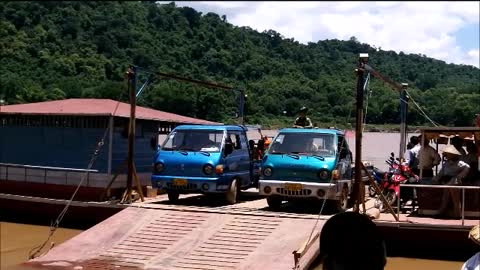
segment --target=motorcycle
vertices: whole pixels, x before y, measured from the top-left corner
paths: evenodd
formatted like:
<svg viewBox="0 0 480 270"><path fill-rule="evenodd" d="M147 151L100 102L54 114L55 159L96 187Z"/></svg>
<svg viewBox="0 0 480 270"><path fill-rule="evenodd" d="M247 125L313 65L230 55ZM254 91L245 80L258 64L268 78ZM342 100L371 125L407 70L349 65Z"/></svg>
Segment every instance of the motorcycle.
<svg viewBox="0 0 480 270"><path fill-rule="evenodd" d="M389 205L394 206L397 200L400 200L400 210L405 211L405 206L408 201L412 200L412 205L414 211L416 203L415 200L415 194L414 189L410 188L405 188L400 194L400 184L413 183L418 183L419 179L417 175L413 173L410 167L405 163L401 163L399 159L394 157L394 153L391 153L391 158L386 162L390 165L389 169L389 173L385 174L386 176L383 180L381 187L382 193L386 200ZM377 196L374 206L382 212L386 208L379 196Z"/></svg>
<svg viewBox="0 0 480 270"><path fill-rule="evenodd" d="M373 167L371 171L369 171L376 183L380 190L384 181L384 180L388 178L390 173L381 171L378 168L374 167ZM370 184L368 190L370 198L373 198L378 195L376 189L371 185Z"/></svg>

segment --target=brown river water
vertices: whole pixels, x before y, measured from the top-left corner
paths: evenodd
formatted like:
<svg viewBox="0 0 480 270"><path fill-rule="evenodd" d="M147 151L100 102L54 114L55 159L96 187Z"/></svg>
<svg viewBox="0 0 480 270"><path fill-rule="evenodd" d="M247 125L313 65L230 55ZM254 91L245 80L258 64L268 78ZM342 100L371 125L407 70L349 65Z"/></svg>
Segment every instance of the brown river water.
<svg viewBox="0 0 480 270"><path fill-rule="evenodd" d="M30 250L44 241L48 235L49 230L49 226L43 226L4 222L0 222L1 230L1 261L0 268L3 270L32 270L19 264L26 261ZM394 152L398 156L400 135L399 133L364 133L363 142L362 160L367 160L373 163L380 169L386 169L386 165L384 161L388 158L390 152ZM447 270L461 269L463 262L419 259L395 257L389 257L387 263L386 270L403 270L424 269ZM82 230L59 228L50 241L58 245L82 232ZM262 134L273 137L277 132L273 130L265 130ZM249 131L249 138L258 139L258 132L254 131ZM351 137L347 140L353 153L354 151L354 138ZM163 141L164 136L160 136L160 141ZM409 134L409 137L413 134Z"/></svg>

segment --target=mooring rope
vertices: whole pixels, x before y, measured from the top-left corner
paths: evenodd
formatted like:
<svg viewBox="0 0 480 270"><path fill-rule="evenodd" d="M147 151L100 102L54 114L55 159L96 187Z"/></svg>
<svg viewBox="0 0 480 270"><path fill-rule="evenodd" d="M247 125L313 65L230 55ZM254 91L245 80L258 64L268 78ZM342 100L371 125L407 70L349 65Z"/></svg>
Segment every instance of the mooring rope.
<svg viewBox="0 0 480 270"><path fill-rule="evenodd" d="M110 128L110 124L107 124L107 128L104 131L104 133L101 139L97 144L97 146L93 154L87 167L87 170L80 181L71 197L67 202L67 203L54 222L50 226L50 230L47 238L42 244L35 247L30 250L29 253L28 259L34 259L41 251L46 245L53 235L58 228L60 224L68 210L75 197L83 183L89 177L90 171L94 164L102 147L103 147L106 137ZM119 96L115 107L112 113L112 117L115 117L116 112L120 104L120 96ZM130 90L130 82L128 77L127 79L128 83L127 85L127 89Z"/></svg>

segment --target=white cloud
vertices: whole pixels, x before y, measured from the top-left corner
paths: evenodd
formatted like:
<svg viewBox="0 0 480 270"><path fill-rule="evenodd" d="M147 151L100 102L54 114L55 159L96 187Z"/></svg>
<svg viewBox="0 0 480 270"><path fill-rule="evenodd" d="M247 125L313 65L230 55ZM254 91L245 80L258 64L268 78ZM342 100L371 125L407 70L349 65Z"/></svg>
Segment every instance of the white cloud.
<svg viewBox="0 0 480 270"><path fill-rule="evenodd" d="M189 6L203 12L214 12L220 15L227 15L227 20L234 25L243 26L248 26L259 31L273 29L288 38L293 38L301 43L314 42L325 39L347 39L354 35L361 42L380 47L384 50L393 50L398 52L422 54L451 63L473 65L479 67L479 61L478 49L467 52L455 39L455 32L468 24L478 24L480 20L480 2L476 1L468 2L300 2L175 2L179 6Z"/></svg>

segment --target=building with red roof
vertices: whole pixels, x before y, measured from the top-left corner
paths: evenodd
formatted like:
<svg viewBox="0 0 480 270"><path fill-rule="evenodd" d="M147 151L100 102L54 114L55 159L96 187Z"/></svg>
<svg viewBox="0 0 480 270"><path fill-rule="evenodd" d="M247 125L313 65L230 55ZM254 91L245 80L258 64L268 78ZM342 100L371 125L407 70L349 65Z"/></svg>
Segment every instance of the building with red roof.
<svg viewBox="0 0 480 270"><path fill-rule="evenodd" d="M105 188L112 175L121 168L127 158L128 132L130 109L129 104L108 99L67 99L34 103L0 106L0 179L5 179L17 182L16 187L21 182L41 182L59 185L77 185L84 174L82 170L86 169L92 156L100 141L104 138L104 144L99 149L98 155L87 180L84 184L88 187L101 187ZM182 124L215 125L222 123L213 122L137 106L136 111L136 132L134 157L136 169L144 184L149 183L149 175L151 171L151 164L156 151L159 134L167 134L175 127ZM115 181L115 185L125 187L125 171L121 172L122 176Z"/></svg>

